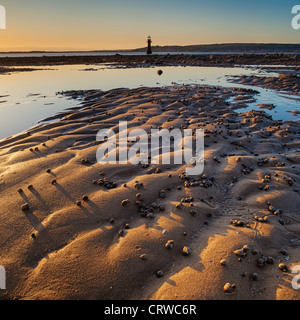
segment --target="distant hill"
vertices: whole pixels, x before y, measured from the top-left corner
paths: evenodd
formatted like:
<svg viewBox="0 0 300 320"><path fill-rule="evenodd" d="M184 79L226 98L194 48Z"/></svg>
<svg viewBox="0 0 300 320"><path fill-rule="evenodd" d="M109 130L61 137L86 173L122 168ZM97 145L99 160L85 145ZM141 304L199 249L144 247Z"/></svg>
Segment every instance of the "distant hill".
<svg viewBox="0 0 300 320"><path fill-rule="evenodd" d="M251 52L260 52L264 53L268 52L277 53L289 52L294 53L300 53L300 44L269 44L249 43L251 44L243 43L226 43L224 44L218 44L198 45L176 46L178 45L170 46L153 46L152 49L153 52L203 52L245 52L243 53ZM147 48L145 47L132 50L129 52L146 52Z"/></svg>
<svg viewBox="0 0 300 320"><path fill-rule="evenodd" d="M300 44L282 44L248 43L225 43L223 44L192 45L182 46L177 45L169 46L152 46L153 53L157 52L168 53L213 53L272 53L300 53ZM89 52L98 53L147 53L147 46L142 48L133 49L111 50L93 50L83 51L79 50L59 51L18 51L0 52L0 54L7 54L30 53L34 54L53 53L91 53Z"/></svg>

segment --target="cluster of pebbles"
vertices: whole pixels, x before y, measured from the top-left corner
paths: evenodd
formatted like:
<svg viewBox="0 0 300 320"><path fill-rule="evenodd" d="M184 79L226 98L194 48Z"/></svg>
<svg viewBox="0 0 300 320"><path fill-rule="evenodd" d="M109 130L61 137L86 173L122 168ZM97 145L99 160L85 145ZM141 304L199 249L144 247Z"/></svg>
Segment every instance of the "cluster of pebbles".
<svg viewBox="0 0 300 320"><path fill-rule="evenodd" d="M259 270L263 269L268 265L274 265L276 262L276 258L272 256L267 256L260 251L255 249L251 250L247 244L243 248L233 251L233 254L237 257L240 262L248 257L249 250L253 256L258 256L255 260L255 267ZM226 294L233 294L237 288L237 284L232 284L228 282L224 285L223 290ZM278 269L282 272L286 273L289 272L289 267L281 261L278 265ZM257 272L253 272L249 274L249 279L253 281L258 281L260 278L258 270ZM225 258L220 261L220 265L223 267L228 266L228 262ZM286 256L288 255L287 250L283 249L279 252ZM242 272L241 276L246 278L246 272Z"/></svg>

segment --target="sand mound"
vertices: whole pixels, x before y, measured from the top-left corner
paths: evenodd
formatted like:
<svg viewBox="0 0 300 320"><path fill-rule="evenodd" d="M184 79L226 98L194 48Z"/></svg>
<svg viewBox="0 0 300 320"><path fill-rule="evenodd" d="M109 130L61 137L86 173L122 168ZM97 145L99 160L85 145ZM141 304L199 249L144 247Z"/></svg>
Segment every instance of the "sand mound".
<svg viewBox="0 0 300 320"><path fill-rule="evenodd" d="M290 268L300 263L299 244L299 166L299 122L275 122L262 111L252 111L242 114L236 114L226 100L236 95L250 97L252 91L200 86L123 90L104 92L91 91L79 93L86 99L84 108L64 113L61 119L38 127L0 142L0 202L1 206L0 225L0 262L7 270L7 291L1 298L22 299L300 299L299 291L291 289L291 272L283 273L277 266L283 262ZM205 132L205 168L203 173L192 180L184 175L186 165L99 165L96 160L96 152L99 147L96 135L99 130L105 128L117 129L119 121L128 120L128 129L144 129L148 132L153 128L203 128ZM223 293L223 287L227 282L237 284L233 294ZM241 258L233 252L245 246L249 247ZM166 248L165 244L171 240L172 248ZM219 263L226 258L225 267ZM263 260L262 266L258 266L259 260Z"/></svg>

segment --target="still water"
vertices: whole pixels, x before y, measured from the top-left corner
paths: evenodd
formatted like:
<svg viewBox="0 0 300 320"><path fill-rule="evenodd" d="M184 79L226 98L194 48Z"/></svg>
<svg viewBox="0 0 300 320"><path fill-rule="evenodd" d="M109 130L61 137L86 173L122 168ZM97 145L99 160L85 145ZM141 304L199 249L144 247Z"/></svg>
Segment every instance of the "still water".
<svg viewBox="0 0 300 320"><path fill-rule="evenodd" d="M274 119L291 120L299 120L299 115L295 116L286 111L296 110L300 111L300 102L288 96L277 93L272 90L267 90L255 87L234 84L227 81L231 76L250 75L263 75L267 73L258 68L250 66L246 68L235 67L231 68L207 67L163 67L163 76L158 76L157 72L158 68L146 68L118 69L105 65L94 65L58 66L44 67L32 72L20 72L0 75L0 139L10 136L28 129L38 124L41 119L54 115L66 109L78 106L80 102L55 94L58 92L70 90L83 90L96 89L107 90L115 88L136 88L142 86L151 87L188 84L196 84L251 88L260 92L255 103L251 103L246 110L259 109L258 104L273 104L277 107L271 111L266 110ZM277 73L268 73L269 76L273 76Z"/></svg>

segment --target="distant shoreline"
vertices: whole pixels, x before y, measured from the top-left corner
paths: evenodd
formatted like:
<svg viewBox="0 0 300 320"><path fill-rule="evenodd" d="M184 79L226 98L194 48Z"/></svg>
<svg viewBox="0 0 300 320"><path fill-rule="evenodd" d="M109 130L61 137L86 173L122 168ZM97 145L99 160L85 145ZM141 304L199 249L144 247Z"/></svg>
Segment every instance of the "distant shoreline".
<svg viewBox="0 0 300 320"><path fill-rule="evenodd" d="M293 44L271 43L226 43L222 44L216 44L194 45L190 45L182 46L178 45L156 46L152 46L153 53L207 53L211 52L230 53L300 53L300 44ZM100 50L33 50L23 51L19 50L11 51L1 51L0 54L39 54L43 53L47 54L50 53L54 54L73 53L136 53L140 52L143 53L147 51L146 47L141 48L131 49Z"/></svg>

